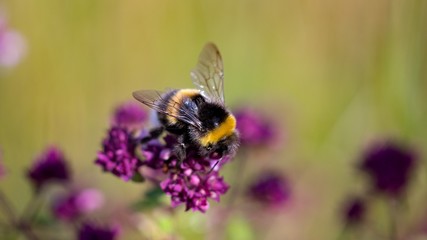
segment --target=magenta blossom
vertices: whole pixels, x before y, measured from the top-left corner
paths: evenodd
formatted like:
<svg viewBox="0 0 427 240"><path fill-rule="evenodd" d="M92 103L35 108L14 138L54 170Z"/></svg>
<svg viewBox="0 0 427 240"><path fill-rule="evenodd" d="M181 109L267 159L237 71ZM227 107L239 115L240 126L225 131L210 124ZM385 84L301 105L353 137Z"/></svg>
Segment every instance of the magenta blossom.
<svg viewBox="0 0 427 240"><path fill-rule="evenodd" d="M206 212L209 207L208 198L211 198L219 202L220 196L226 193L229 187L223 180L223 178L219 176L217 171L214 171L207 173L210 169L211 165L209 164L208 160L195 157L186 160L186 162L179 165L175 159L170 162L170 166L176 166L177 168L170 172L168 178L161 182L160 186L167 194L171 196L172 204L173 207L177 206L181 204L185 204L187 210Z"/></svg>
<svg viewBox="0 0 427 240"><path fill-rule="evenodd" d="M134 129L139 127L147 120L148 116L147 112L141 107L141 105L134 102L128 102L118 106L114 112L113 125L124 127L130 129Z"/></svg>
<svg viewBox="0 0 427 240"><path fill-rule="evenodd" d="M52 209L53 212L56 217L63 220L73 220L78 218L84 215L92 212L98 209L103 205L104 201L104 197L102 193L96 189L80 189L82 190L72 191L62 196L57 198L53 204Z"/></svg>
<svg viewBox="0 0 427 240"><path fill-rule="evenodd" d="M61 150L53 146L46 149L44 153L41 154L29 170L27 175L37 190L44 186L47 182L68 182L70 178L70 173L69 168L64 155Z"/></svg>
<svg viewBox="0 0 427 240"><path fill-rule="evenodd" d="M118 127L112 127L109 132L108 137L104 140L103 145L103 150L99 152L95 163L103 168L103 171L110 172L126 181L130 180L135 174L138 170L142 163L135 155L135 150L137 143L132 137L130 133L124 128Z"/></svg>
<svg viewBox="0 0 427 240"><path fill-rule="evenodd" d="M78 236L77 239L80 240L112 240L117 239L118 233L119 233L119 229L117 227L105 226L102 227L91 223L84 223L80 228L78 232Z"/></svg>
<svg viewBox="0 0 427 240"><path fill-rule="evenodd" d="M397 197L401 195L405 190L412 174L415 169L415 166L417 162L417 158L412 150L391 142L387 142L374 145L366 152L363 160L359 166L360 170L366 173L369 177L373 185L373 189L378 192L386 194L390 196Z"/></svg>
<svg viewBox="0 0 427 240"><path fill-rule="evenodd" d="M359 223L364 220L363 219L365 215L366 210L366 206L365 202L362 198L358 197L353 197L346 202L344 206L343 216L345 223L352 225L354 225Z"/></svg>
<svg viewBox="0 0 427 240"><path fill-rule="evenodd" d="M172 135L167 135L162 141L154 140L143 146L142 153L145 159L144 166L154 169L161 169L165 176L160 185L163 191L171 197L171 202L173 207L184 204L187 210L206 212L209 207L208 199L211 198L217 201L220 201L220 196L226 193L229 187L218 174L219 166L214 169L211 169L219 159L205 158L198 156L193 149L187 154L187 158L180 163L173 153L173 147L176 143L176 139Z"/></svg>
<svg viewBox="0 0 427 240"><path fill-rule="evenodd" d="M288 183L284 177L280 174L272 171L268 171L261 174L251 185L248 192L250 197L260 203L266 206L271 207L280 207L289 199L290 195L290 188Z"/></svg>
<svg viewBox="0 0 427 240"><path fill-rule="evenodd" d="M278 130L273 122L265 118L261 113L249 108L241 108L243 109L238 109L234 112L236 117L237 124L237 128L240 134L241 145L249 147L253 146L267 145L278 139L277 135Z"/></svg>

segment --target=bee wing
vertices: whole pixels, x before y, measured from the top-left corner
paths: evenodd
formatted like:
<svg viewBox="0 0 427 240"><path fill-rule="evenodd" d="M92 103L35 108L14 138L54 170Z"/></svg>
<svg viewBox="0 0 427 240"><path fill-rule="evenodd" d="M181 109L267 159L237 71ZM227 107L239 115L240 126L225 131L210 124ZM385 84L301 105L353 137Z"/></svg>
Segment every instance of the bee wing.
<svg viewBox="0 0 427 240"><path fill-rule="evenodd" d="M219 101L220 103L224 103L224 77L223 62L219 51L215 44L211 43L207 43L204 47L200 54L196 67L192 70L190 74L193 82L200 91L206 96L212 99Z"/></svg>
<svg viewBox="0 0 427 240"><path fill-rule="evenodd" d="M133 92L133 97L142 103L158 112L171 116L177 119L193 126L199 129L202 129L202 124L197 115L197 111L191 109L191 105L181 104L177 102L170 99L166 100L163 98L164 94L163 92L155 90L141 90ZM172 114L164 109L172 109L172 108L177 109L176 114Z"/></svg>

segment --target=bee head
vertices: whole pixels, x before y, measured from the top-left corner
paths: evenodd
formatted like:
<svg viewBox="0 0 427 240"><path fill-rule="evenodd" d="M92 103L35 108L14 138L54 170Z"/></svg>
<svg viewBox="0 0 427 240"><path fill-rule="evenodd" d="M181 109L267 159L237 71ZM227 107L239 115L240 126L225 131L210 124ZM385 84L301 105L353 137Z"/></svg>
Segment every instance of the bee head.
<svg viewBox="0 0 427 240"><path fill-rule="evenodd" d="M223 156L227 155L234 156L236 153L240 143L238 131L234 131L233 133L221 139L221 140L214 144L209 144L206 146L200 148L200 154L203 156L209 156L212 158L220 158Z"/></svg>

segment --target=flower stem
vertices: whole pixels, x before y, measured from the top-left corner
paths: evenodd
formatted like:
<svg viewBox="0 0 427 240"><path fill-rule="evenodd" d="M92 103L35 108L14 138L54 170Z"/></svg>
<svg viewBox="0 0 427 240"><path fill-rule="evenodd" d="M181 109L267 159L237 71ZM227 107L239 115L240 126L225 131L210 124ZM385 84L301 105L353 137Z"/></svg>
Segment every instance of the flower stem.
<svg viewBox="0 0 427 240"><path fill-rule="evenodd" d="M243 178L248 159L247 160L248 155L244 148L240 150L240 155L236 160L238 161L235 167L235 174L233 174L234 177L232 181L233 185L233 188L231 188L230 196L227 203L227 206L230 210L233 206L235 201L238 196L238 195L241 190L241 185Z"/></svg>
<svg viewBox="0 0 427 240"><path fill-rule="evenodd" d="M337 236L336 240L342 240L346 239L348 231L348 224L346 223L339 232L339 234Z"/></svg>
<svg viewBox="0 0 427 240"><path fill-rule="evenodd" d="M5 214L8 218L10 224L15 225L16 221L16 217L13 209L12 206L8 200L5 194L0 189L0 206Z"/></svg>
<svg viewBox="0 0 427 240"><path fill-rule="evenodd" d="M32 229L30 225L24 222L20 222L16 227L17 227L17 229L21 231L23 235L25 235L28 240L37 240L39 239L35 234Z"/></svg>
<svg viewBox="0 0 427 240"><path fill-rule="evenodd" d="M21 234L25 235L28 240L38 240L38 238L34 233L31 228L27 223L23 221L19 221L16 216L12 206L11 204L4 193L0 189L0 206L3 210L6 215L7 215L9 222L17 231L23 233Z"/></svg>
<svg viewBox="0 0 427 240"><path fill-rule="evenodd" d="M398 211L398 203L396 199L390 199L388 202L389 207L390 221L390 239L393 240L398 240L398 227L397 220L398 214L397 209Z"/></svg>
<svg viewBox="0 0 427 240"><path fill-rule="evenodd" d="M34 193L31 199L28 203L20 219L24 222L27 222L31 223L38 212L42 205L42 201L43 191L38 191Z"/></svg>

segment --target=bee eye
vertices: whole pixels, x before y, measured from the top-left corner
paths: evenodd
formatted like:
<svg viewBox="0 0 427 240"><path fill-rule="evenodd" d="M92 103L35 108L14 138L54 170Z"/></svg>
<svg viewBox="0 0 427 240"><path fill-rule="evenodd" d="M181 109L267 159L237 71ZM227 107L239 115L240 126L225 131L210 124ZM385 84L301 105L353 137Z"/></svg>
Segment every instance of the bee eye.
<svg viewBox="0 0 427 240"><path fill-rule="evenodd" d="M213 118L212 116L212 123L214 127L218 127L219 125L220 119L219 118L214 116Z"/></svg>
<svg viewBox="0 0 427 240"><path fill-rule="evenodd" d="M212 145L209 145L205 148L209 151L212 150Z"/></svg>

